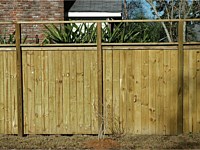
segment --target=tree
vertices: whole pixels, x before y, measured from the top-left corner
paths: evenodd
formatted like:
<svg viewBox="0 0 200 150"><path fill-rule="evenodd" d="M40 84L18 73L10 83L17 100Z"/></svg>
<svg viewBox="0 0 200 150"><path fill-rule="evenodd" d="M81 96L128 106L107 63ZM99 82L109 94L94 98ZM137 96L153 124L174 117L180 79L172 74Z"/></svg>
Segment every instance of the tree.
<svg viewBox="0 0 200 150"><path fill-rule="evenodd" d="M125 0L123 2L123 9L124 9L123 13L124 19L127 19L128 17L127 5L127 1Z"/></svg>
<svg viewBox="0 0 200 150"><path fill-rule="evenodd" d="M200 3L199 1L191 0L192 1L182 0L146 0L147 3L151 6L153 13L157 19L178 19L195 18L199 17ZM169 22L170 23L165 22L161 22L162 25L166 34L167 38L169 42L172 42L177 40L177 23ZM184 23L184 42L186 39L185 40L186 35L186 23Z"/></svg>
<svg viewBox="0 0 200 150"><path fill-rule="evenodd" d="M127 5L127 15L128 19L146 19L145 14L143 7L143 5L142 1L134 0L132 0L128 2Z"/></svg>

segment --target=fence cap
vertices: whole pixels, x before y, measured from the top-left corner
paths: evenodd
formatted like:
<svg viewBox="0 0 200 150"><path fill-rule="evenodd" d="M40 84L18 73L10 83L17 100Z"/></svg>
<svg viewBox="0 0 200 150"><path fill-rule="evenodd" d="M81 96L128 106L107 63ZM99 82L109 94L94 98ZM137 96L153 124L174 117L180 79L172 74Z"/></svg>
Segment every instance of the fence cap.
<svg viewBox="0 0 200 150"><path fill-rule="evenodd" d="M106 22L110 23L119 22L133 22L137 23L158 22L176 22L183 21L187 22L192 21L197 22L195 21L200 21L200 18L196 19L160 19L152 20L154 19L138 20L79 20L63 21L47 21L49 20L45 21L17 21L17 20L2 22L0 20L0 24L56 24L73 23L96 23L100 22L101 23Z"/></svg>

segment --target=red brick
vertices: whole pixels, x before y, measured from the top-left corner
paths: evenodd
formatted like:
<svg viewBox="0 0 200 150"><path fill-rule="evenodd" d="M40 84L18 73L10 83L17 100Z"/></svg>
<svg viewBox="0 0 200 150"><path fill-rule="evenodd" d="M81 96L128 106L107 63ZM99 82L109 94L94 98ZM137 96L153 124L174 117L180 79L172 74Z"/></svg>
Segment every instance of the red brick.
<svg viewBox="0 0 200 150"><path fill-rule="evenodd" d="M4 22L5 21L13 21L15 20L20 21L41 21L60 20L64 20L64 0L0 0L0 21ZM44 31L43 24L42 26L41 24L36 27L32 25L22 25L22 31L23 37L28 34L29 40L27 41L31 42L35 42L35 38L36 34L41 38L43 37L43 29ZM13 26L4 25L0 25L0 33L2 33L5 29L7 30L7 34L12 33L14 30ZM42 41L42 39L39 40Z"/></svg>

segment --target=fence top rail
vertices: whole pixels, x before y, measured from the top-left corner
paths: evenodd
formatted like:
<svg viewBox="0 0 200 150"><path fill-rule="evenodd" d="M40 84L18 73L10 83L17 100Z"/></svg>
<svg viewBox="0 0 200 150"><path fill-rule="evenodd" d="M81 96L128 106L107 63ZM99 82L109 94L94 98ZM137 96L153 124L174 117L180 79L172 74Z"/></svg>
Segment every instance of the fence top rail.
<svg viewBox="0 0 200 150"><path fill-rule="evenodd" d="M49 24L53 23L55 24L70 23L93 23L102 22L100 23L105 22L111 23L114 22L112 23L117 22L134 22L132 23L136 22L138 23L153 22L172 22L187 21L185 22L194 21L200 21L200 19L160 19L156 20L79 20L63 21L20 21L14 22L12 23L28 24Z"/></svg>
<svg viewBox="0 0 200 150"><path fill-rule="evenodd" d="M20 44L21 47L75 47L73 46L78 47L92 47L98 45L95 43L64 43L62 44ZM102 43L102 46L169 46L178 45L178 42L167 42L169 43L165 42L166 43L161 42L163 43ZM200 45L200 42L184 42L184 45ZM0 44L0 47L15 47L15 44Z"/></svg>
<svg viewBox="0 0 200 150"><path fill-rule="evenodd" d="M71 23L93 23L102 22L100 23L107 22L112 23L117 22L115 23L120 22L133 22L137 23L158 22L174 22L185 21L187 22L192 21L197 22L195 21L200 21L200 18L196 19L163 19L151 20L153 19L149 20L78 20L62 21L11 21L1 22L0 20L0 24L13 24L17 23L22 24L50 24L54 23L54 24Z"/></svg>
<svg viewBox="0 0 200 150"><path fill-rule="evenodd" d="M11 21L6 21L8 22L0 22L0 24L13 24L15 22Z"/></svg>
<svg viewBox="0 0 200 150"><path fill-rule="evenodd" d="M47 47L51 46L56 47L64 47L62 46L71 47L75 46L80 47L84 47L82 46L86 47L95 46L98 44L96 43L61 43L63 44L59 43L61 44L19 44L23 47ZM159 45L178 45L178 42L166 42L164 43L102 43L102 46L144 46ZM199 43L200 45L200 42Z"/></svg>

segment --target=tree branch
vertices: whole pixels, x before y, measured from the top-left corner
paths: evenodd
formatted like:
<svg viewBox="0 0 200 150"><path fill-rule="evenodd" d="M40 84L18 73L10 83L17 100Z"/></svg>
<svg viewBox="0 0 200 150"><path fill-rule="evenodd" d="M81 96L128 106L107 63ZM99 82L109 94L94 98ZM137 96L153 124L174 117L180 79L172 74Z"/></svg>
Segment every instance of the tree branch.
<svg viewBox="0 0 200 150"><path fill-rule="evenodd" d="M193 6L194 0L192 0L192 2L187 13L184 15L184 18L187 18Z"/></svg>
<svg viewBox="0 0 200 150"><path fill-rule="evenodd" d="M164 29L167 36L168 41L171 42L172 42L172 40L170 36L169 32L164 22L161 22L162 25ZM158 12L153 4L152 0L146 0L148 4L149 2L150 5L153 9L156 15L159 19L161 19L158 13Z"/></svg>

